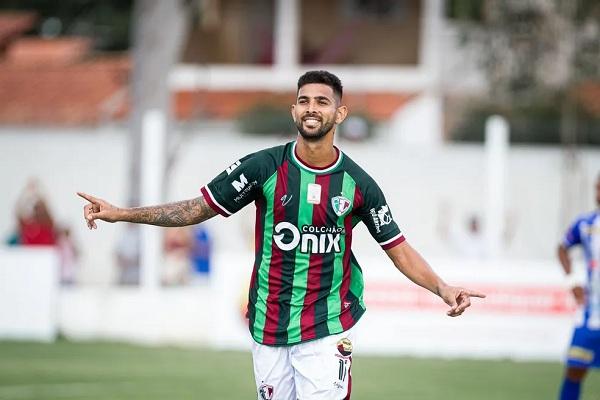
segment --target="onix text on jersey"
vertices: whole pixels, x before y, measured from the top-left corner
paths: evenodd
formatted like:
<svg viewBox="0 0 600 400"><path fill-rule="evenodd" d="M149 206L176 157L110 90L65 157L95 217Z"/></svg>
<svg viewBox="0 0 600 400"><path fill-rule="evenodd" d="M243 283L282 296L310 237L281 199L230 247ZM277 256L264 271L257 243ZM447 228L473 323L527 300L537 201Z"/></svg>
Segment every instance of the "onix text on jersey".
<svg viewBox="0 0 600 400"><path fill-rule="evenodd" d="M323 226L304 225L301 230L289 222L281 222L275 225L273 238L278 248L284 251L294 250L299 244L301 253L328 253L332 251L337 253L341 252L340 243L341 234L345 234L345 228L335 226L331 227ZM286 231L291 236L291 240L284 241Z"/></svg>

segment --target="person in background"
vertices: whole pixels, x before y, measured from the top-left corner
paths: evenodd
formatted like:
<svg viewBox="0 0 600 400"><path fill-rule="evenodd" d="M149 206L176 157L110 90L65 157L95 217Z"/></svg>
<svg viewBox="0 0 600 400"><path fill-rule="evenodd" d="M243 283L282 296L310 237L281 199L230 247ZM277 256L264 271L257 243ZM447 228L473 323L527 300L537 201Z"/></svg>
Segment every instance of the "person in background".
<svg viewBox="0 0 600 400"><path fill-rule="evenodd" d="M600 173L595 184L595 196L597 209L580 216L571 224L558 248L557 256L570 284L573 296L582 313L581 317L574 329L570 346L567 353L566 368L560 392L559 400L577 400L580 396L581 384L587 374L589 368L600 368L600 362ZM584 286L575 282L571 258L568 250L580 245L585 255L587 274L587 279Z"/></svg>
<svg viewBox="0 0 600 400"><path fill-rule="evenodd" d="M200 224L193 229L193 241L191 253L191 258L194 270L195 277L205 277L209 276L211 269L212 239L208 230Z"/></svg>
<svg viewBox="0 0 600 400"><path fill-rule="evenodd" d="M16 210L18 225L18 230L19 244L26 246L51 246L56 244L56 234L53 220L48 206L42 194L37 180L32 179L28 183L18 199Z"/></svg>
<svg viewBox="0 0 600 400"><path fill-rule="evenodd" d="M116 259L118 270L118 276L117 283L120 285L138 285L140 280L140 258L141 250L140 231L139 227L133 224L127 224L117 243L116 252Z"/></svg>
<svg viewBox="0 0 600 400"><path fill-rule="evenodd" d="M463 259L479 261L486 259L485 243L479 217L473 213L459 223L452 216L452 210L448 204L443 204L438 217L438 231L440 236L447 245L455 257L459 257Z"/></svg>
<svg viewBox="0 0 600 400"><path fill-rule="evenodd" d="M175 286L184 285L188 283L192 269L191 254L193 243L191 233L189 227L174 227L166 230L164 240L164 258L162 276L162 283L166 286Z"/></svg>
<svg viewBox="0 0 600 400"><path fill-rule="evenodd" d="M78 268L78 261L79 253L76 245L72 237L71 231L69 227L64 226L58 229L58 233L56 246L60 260L60 281L62 285L69 286L76 283L76 276Z"/></svg>

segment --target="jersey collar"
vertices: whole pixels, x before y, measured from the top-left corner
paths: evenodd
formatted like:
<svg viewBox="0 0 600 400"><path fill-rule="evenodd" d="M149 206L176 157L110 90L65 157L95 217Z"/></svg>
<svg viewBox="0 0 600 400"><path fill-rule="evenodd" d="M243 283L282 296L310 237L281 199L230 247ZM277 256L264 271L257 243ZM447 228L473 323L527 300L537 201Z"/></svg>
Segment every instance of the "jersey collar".
<svg viewBox="0 0 600 400"><path fill-rule="evenodd" d="M334 170L340 165L343 158L343 154L335 145L334 147L337 152L337 159L331 164L327 166L322 168L309 165L303 161L297 156L296 149L297 142L294 140L291 150L291 157L295 164L296 164L301 168L315 174L320 174L329 173Z"/></svg>

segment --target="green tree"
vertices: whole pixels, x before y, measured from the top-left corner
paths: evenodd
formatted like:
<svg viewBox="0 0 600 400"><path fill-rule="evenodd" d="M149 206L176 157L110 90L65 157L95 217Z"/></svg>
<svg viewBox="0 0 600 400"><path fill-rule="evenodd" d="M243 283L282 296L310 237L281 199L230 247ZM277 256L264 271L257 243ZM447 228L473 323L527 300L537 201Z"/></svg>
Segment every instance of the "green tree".
<svg viewBox="0 0 600 400"><path fill-rule="evenodd" d="M574 90L579 85L585 82L600 79L600 3L596 0L482 0L450 0L447 4L447 14L460 29L465 45L478 47L479 63L488 81L488 107L516 119L529 115L532 119L547 120L552 114L558 118L554 135L563 143L573 145L579 141L594 142L595 138L591 137L593 130L586 121L578 126L578 121L589 117L578 108ZM539 128L548 132L545 137L531 136L542 141L553 141L553 129Z"/></svg>

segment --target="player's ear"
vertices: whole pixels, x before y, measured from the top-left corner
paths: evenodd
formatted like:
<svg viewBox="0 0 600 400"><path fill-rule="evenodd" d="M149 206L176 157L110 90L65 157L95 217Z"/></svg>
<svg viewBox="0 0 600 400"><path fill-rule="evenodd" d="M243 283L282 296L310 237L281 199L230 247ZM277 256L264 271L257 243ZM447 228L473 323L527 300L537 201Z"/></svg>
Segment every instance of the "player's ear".
<svg viewBox="0 0 600 400"><path fill-rule="evenodd" d="M340 124L344 121L347 116L348 112L348 108L347 107L342 105L337 108L336 113L335 120L336 124Z"/></svg>
<svg viewBox="0 0 600 400"><path fill-rule="evenodd" d="M292 104L290 110L292 117L292 118L295 124L297 121L296 122L295 109L295 104Z"/></svg>

